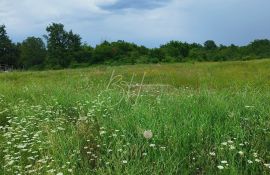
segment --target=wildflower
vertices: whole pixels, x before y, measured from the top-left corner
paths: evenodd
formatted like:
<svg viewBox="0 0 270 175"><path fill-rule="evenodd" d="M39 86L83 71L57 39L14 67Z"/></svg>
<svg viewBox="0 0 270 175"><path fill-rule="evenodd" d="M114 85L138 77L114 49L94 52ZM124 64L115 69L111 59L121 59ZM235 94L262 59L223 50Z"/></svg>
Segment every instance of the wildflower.
<svg viewBox="0 0 270 175"><path fill-rule="evenodd" d="M261 160L259 159L255 159L256 162L261 162Z"/></svg>
<svg viewBox="0 0 270 175"><path fill-rule="evenodd" d="M244 155L244 152L243 151L239 151L238 154L242 156Z"/></svg>
<svg viewBox="0 0 270 175"><path fill-rule="evenodd" d="M221 161L222 164L226 164L229 163L225 160Z"/></svg>
<svg viewBox="0 0 270 175"><path fill-rule="evenodd" d="M59 130L64 131L65 129L66 128L58 127L56 128Z"/></svg>
<svg viewBox="0 0 270 175"><path fill-rule="evenodd" d="M122 162L123 164L127 164L127 160L123 160Z"/></svg>
<svg viewBox="0 0 270 175"><path fill-rule="evenodd" d="M270 163L268 164L264 164L264 166L267 166L265 167L270 168Z"/></svg>
<svg viewBox="0 0 270 175"><path fill-rule="evenodd" d="M27 169L33 167L31 166L33 165L28 165L24 167Z"/></svg>
<svg viewBox="0 0 270 175"><path fill-rule="evenodd" d="M231 144L229 149L232 150L236 149L234 148L236 147L232 145Z"/></svg>
<svg viewBox="0 0 270 175"><path fill-rule="evenodd" d="M155 144L150 144L150 147L155 147Z"/></svg>
<svg viewBox="0 0 270 175"><path fill-rule="evenodd" d="M229 144L233 144L233 141L231 140L228 141Z"/></svg>
<svg viewBox="0 0 270 175"><path fill-rule="evenodd" d="M250 164L252 164L254 162L250 160L246 161Z"/></svg>
<svg viewBox="0 0 270 175"><path fill-rule="evenodd" d="M106 131L100 131L100 135L102 135L106 133Z"/></svg>
<svg viewBox="0 0 270 175"><path fill-rule="evenodd" d="M148 154L146 153L141 154L144 156L145 156Z"/></svg>
<svg viewBox="0 0 270 175"><path fill-rule="evenodd" d="M224 166L220 165L218 165L217 168L221 170L224 169Z"/></svg>
<svg viewBox="0 0 270 175"><path fill-rule="evenodd" d="M153 134L151 130L147 130L146 132L145 130L143 134L144 138L149 139L151 139L153 136Z"/></svg>
<svg viewBox="0 0 270 175"><path fill-rule="evenodd" d="M12 160L8 162L8 165L12 165L14 162L14 160Z"/></svg>
<svg viewBox="0 0 270 175"><path fill-rule="evenodd" d="M165 147L160 147L160 149L165 150L167 148Z"/></svg>
<svg viewBox="0 0 270 175"><path fill-rule="evenodd" d="M259 156L258 155L257 153L253 153L253 155L255 158Z"/></svg>
<svg viewBox="0 0 270 175"><path fill-rule="evenodd" d="M31 156L26 159L30 160L35 160L35 158Z"/></svg>
<svg viewBox="0 0 270 175"><path fill-rule="evenodd" d="M217 154L215 152L211 152L209 153L211 156L215 156Z"/></svg>
<svg viewBox="0 0 270 175"><path fill-rule="evenodd" d="M52 173L56 171L55 169L51 169L46 172L51 173Z"/></svg>
<svg viewBox="0 0 270 175"><path fill-rule="evenodd" d="M22 149L26 147L26 144L21 144L17 146L18 149Z"/></svg>
<svg viewBox="0 0 270 175"><path fill-rule="evenodd" d="M225 146L227 145L227 142L222 142L221 144Z"/></svg>

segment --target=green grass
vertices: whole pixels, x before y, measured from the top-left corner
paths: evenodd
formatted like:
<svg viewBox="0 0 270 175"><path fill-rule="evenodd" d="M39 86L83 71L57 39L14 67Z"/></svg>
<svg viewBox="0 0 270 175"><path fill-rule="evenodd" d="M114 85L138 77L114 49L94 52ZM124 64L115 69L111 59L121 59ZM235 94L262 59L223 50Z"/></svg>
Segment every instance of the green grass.
<svg viewBox="0 0 270 175"><path fill-rule="evenodd" d="M270 174L270 167L264 164L270 164L270 87L270 60L257 60L248 62L194 63L151 65L120 66L116 67L100 66L82 69L76 69L53 71L0 73L0 174L6 175L19 174L72 174L76 175L93 174L193 174ZM150 139L144 138L143 132L150 129L154 136ZM218 165L225 168L219 170Z"/></svg>

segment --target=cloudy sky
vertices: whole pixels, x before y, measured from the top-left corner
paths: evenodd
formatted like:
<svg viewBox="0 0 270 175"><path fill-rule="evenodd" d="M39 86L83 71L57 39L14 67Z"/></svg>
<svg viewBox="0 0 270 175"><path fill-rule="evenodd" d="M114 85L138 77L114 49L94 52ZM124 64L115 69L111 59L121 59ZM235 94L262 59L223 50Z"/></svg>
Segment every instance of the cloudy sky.
<svg viewBox="0 0 270 175"><path fill-rule="evenodd" d="M80 34L84 41L94 46L104 40L114 41L120 39L145 45L149 47L155 47L170 40L177 40L202 43L208 39L212 39L221 44L229 44L233 43L241 45L246 44L257 38L270 38L270 0L0 0L0 24L5 24L9 35L13 41L21 41L28 36L41 36L46 33L45 28L52 22L63 23L68 31L71 29L76 33Z"/></svg>

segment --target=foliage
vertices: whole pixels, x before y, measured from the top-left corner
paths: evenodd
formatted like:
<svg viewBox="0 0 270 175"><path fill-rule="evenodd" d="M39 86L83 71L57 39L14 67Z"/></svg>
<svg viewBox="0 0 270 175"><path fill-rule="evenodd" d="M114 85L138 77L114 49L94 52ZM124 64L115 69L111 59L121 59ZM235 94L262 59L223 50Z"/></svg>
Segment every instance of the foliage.
<svg viewBox="0 0 270 175"><path fill-rule="evenodd" d="M16 66L18 65L18 61L19 53L17 46L11 42L11 41L7 35L6 30L4 25L1 25L0 28L0 64L4 64Z"/></svg>
<svg viewBox="0 0 270 175"><path fill-rule="evenodd" d="M177 59L177 61L184 61L182 60L186 57L188 57L189 53L189 44L187 43L183 43L179 41L170 41L170 42L166 44L161 46L160 49L164 52L166 56L171 57L173 57Z"/></svg>
<svg viewBox="0 0 270 175"><path fill-rule="evenodd" d="M270 60L254 60L248 61L197 63L155 64L111 67L113 66L99 66L88 68L72 70L12 72L7 74L0 74L0 174L6 175L21 174L61 175L112 174L134 175L187 174L220 174L229 175L270 174L270 124L269 120L270 106L270 86L269 72ZM146 137L144 133L150 130L152 134ZM110 77L112 81L108 88ZM142 81L144 86L139 86Z"/></svg>
<svg viewBox="0 0 270 175"><path fill-rule="evenodd" d="M62 67L68 67L73 60L76 60L77 55L81 48L81 39L79 35L75 34L71 31L68 32L64 30L64 26L63 24L59 24L53 23L53 24L47 27L46 30L48 33L47 41L48 53L48 62L52 67L56 65Z"/></svg>
<svg viewBox="0 0 270 175"><path fill-rule="evenodd" d="M27 39L23 41L20 47L20 54L21 52L20 59L20 64L24 66L27 69L33 67L39 67L41 68L45 62L46 56L46 48L44 43L41 38L32 37L28 37Z"/></svg>
<svg viewBox="0 0 270 175"><path fill-rule="evenodd" d="M73 68L82 66L100 64L118 65L125 64L150 63L179 62L200 61L227 61L246 60L270 57L270 39L255 40L246 46L237 46L233 44L228 46L222 45L218 45L212 40L208 40L202 45L198 43L190 43L178 41L170 41L167 43L162 45L158 48L149 48L121 40L113 42L105 41L93 47L85 43L82 44L80 36L64 29L64 25L60 23L53 23L46 28L48 35L44 35L47 42L45 45L40 38L30 37L21 43L13 44L7 35L4 25L0 27L0 64L6 64L14 66L18 68L25 68L29 69L34 68L44 69L57 68L57 69L71 67ZM46 59L44 58L46 53Z"/></svg>
<svg viewBox="0 0 270 175"><path fill-rule="evenodd" d="M217 47L216 43L212 40L207 40L204 44L204 48L207 50L213 50L217 48Z"/></svg>

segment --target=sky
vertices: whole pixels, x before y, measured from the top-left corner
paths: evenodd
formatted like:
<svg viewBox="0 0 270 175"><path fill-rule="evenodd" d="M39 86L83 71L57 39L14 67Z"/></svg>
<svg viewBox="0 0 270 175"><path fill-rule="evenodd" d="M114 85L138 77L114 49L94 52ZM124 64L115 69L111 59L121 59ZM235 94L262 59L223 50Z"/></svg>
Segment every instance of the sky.
<svg viewBox="0 0 270 175"><path fill-rule="evenodd" d="M270 0L165 0L0 0L0 24L5 24L7 29L8 34L14 42L20 42L29 36L42 37L46 32L45 28L53 22L65 24L66 30L72 30L82 37L82 41L94 46L105 40L112 41L123 40L150 47L157 47L171 40L176 40L202 43L207 40L214 40L219 44L223 44L228 45L233 43L239 45L244 45L255 39L270 39Z"/></svg>

